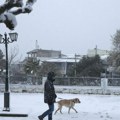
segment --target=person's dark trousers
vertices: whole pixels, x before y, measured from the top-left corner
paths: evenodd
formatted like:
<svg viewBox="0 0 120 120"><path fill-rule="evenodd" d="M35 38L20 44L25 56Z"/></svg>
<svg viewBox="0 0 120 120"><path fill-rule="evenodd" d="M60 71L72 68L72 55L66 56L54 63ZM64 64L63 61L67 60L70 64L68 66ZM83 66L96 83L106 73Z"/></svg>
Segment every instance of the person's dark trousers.
<svg viewBox="0 0 120 120"><path fill-rule="evenodd" d="M54 110L54 103L49 105L48 103L48 105L49 109L42 114L41 117L43 118L47 116L48 114L48 120L52 120L52 114Z"/></svg>

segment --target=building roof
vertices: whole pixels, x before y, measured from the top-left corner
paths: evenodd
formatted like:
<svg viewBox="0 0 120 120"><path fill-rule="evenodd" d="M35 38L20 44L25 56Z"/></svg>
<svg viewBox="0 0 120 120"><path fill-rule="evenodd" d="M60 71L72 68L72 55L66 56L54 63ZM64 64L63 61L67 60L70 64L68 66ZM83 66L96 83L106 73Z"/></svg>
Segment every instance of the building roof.
<svg viewBox="0 0 120 120"><path fill-rule="evenodd" d="M57 52L62 52L60 51L54 50L50 50L38 49L34 49L34 50L27 52L27 54L34 53L41 51L50 52L52 51Z"/></svg>
<svg viewBox="0 0 120 120"><path fill-rule="evenodd" d="M107 59L109 55L103 55L99 57L102 59L103 60Z"/></svg>
<svg viewBox="0 0 120 120"><path fill-rule="evenodd" d="M76 60L73 58L74 59L70 58L72 59L66 58L58 58L54 59L50 59L45 61L48 62L54 62L58 63L62 62L60 63L65 62L70 63L79 62L80 60L81 59L76 59Z"/></svg>

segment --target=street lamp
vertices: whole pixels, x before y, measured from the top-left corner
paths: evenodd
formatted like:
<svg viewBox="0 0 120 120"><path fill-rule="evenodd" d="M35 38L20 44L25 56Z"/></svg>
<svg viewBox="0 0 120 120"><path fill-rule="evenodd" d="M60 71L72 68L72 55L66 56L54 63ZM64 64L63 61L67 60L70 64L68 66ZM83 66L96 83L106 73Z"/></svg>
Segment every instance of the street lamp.
<svg viewBox="0 0 120 120"><path fill-rule="evenodd" d="M8 38L6 32L4 35L4 39L3 37L0 33L0 44L3 44L1 43L5 44L6 56L6 70L5 85L4 100L4 107L3 111L10 111L10 104L9 106L10 102L8 101L10 101L9 97L10 99L9 86L9 77L8 62L8 43L13 43L11 42L17 41L18 34L16 33L9 33L9 37Z"/></svg>

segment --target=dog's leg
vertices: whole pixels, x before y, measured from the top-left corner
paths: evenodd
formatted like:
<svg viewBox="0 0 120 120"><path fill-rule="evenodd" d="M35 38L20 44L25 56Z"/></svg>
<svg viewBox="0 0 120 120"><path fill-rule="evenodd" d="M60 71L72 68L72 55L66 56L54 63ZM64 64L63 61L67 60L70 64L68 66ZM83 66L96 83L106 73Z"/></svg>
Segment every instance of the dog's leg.
<svg viewBox="0 0 120 120"><path fill-rule="evenodd" d="M61 106L60 111L61 115L62 114L62 110L61 112L62 108Z"/></svg>
<svg viewBox="0 0 120 120"><path fill-rule="evenodd" d="M70 114L70 111L71 107L69 107L68 114Z"/></svg>
<svg viewBox="0 0 120 120"><path fill-rule="evenodd" d="M76 109L73 107L71 108L77 113L78 113Z"/></svg>
<svg viewBox="0 0 120 120"><path fill-rule="evenodd" d="M56 114L59 109L60 111L60 108L59 108L55 111L54 116Z"/></svg>
<svg viewBox="0 0 120 120"><path fill-rule="evenodd" d="M63 113L61 111L62 107L60 107L55 111L54 116L57 112L58 111L60 110L61 115Z"/></svg>

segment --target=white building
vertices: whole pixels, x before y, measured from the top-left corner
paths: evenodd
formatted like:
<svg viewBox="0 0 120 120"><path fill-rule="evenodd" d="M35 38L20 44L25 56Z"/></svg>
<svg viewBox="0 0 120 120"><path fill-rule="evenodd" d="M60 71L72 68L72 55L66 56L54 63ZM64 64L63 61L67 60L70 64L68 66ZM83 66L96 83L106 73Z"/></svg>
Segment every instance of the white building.
<svg viewBox="0 0 120 120"><path fill-rule="evenodd" d="M109 55L110 51L106 50L104 50L98 49L97 47L93 49L88 49L87 55L90 57L92 57L96 55L102 56L107 55Z"/></svg>
<svg viewBox="0 0 120 120"><path fill-rule="evenodd" d="M55 58L46 60L45 62L51 63L55 63L59 68L60 72L62 75L66 75L67 74L67 70L74 65L76 65L76 63L78 63L80 61L81 57L80 55L69 55L71 56L67 56L62 58ZM44 61L43 60L43 62L44 62Z"/></svg>
<svg viewBox="0 0 120 120"><path fill-rule="evenodd" d="M51 50L37 49L35 49L29 52L27 52L28 56L28 58L31 57L36 59L40 61L40 64L44 63L42 62L52 63L56 64L59 70L59 71L62 75L66 75L68 69L74 65L76 65L77 62L79 62L82 56L76 54L72 54L66 55L62 54L61 51Z"/></svg>

